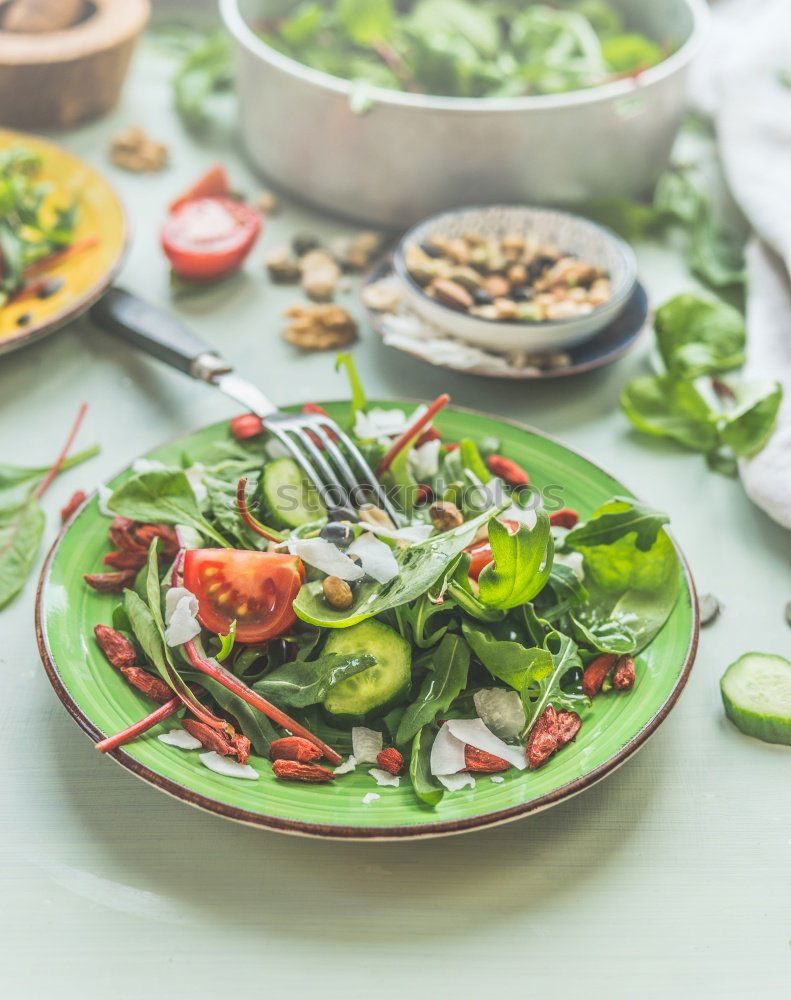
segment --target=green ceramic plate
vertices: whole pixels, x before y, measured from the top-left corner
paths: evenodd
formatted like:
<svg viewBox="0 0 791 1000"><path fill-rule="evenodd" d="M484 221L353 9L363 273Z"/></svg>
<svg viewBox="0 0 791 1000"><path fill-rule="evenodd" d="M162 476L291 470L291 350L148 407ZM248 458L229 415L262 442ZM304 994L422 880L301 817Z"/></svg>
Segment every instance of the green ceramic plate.
<svg viewBox="0 0 791 1000"><path fill-rule="evenodd" d="M548 807L584 789L609 773L640 747L665 718L681 692L693 663L698 637L698 611L693 582L681 552L681 587L676 607L663 629L637 660L637 684L629 696L597 698L577 741L551 759L541 770L508 774L502 784L481 777L474 788L448 794L435 810L418 805L405 778L399 788L378 788L363 767L330 785L314 786L276 782L265 760L250 758L260 775L258 782L233 779L206 770L196 754L165 745L155 737L157 730L112 754L117 761L148 782L190 803L235 820L286 832L353 839L420 837L458 832L496 824ZM82 573L98 569L107 547L107 519L99 513L95 495L74 516L51 551L42 572L37 605L37 630L42 660L56 692L80 726L96 741L125 727L149 711L151 706L108 666L92 639L93 625L108 622L116 598L91 591L82 581ZM436 421L438 428L447 438L500 436L504 453L526 467L537 487L561 486L563 503L579 510L584 518L611 496L629 493L623 485L586 459L530 428L469 411L447 408ZM220 423L151 452L147 457L176 462L187 447L192 457L227 434L227 426ZM342 421L348 412L347 404L327 403L328 410ZM364 806L363 795L375 790L381 798Z"/></svg>

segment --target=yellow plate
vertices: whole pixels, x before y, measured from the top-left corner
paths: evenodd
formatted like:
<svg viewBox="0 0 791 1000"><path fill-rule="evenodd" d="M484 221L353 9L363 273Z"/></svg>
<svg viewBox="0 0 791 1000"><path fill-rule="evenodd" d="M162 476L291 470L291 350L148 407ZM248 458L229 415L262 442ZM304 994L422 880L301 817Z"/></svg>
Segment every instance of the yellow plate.
<svg viewBox="0 0 791 1000"><path fill-rule="evenodd" d="M52 264L44 276L64 278L62 288L46 299L32 298L11 302L0 309L0 354L18 348L55 330L87 309L107 288L119 270L126 252L128 231L124 212L120 199L108 182L96 169L60 147L39 137L0 129L0 151L20 145L40 154L42 161L40 179L53 187L49 199L54 204L67 204L76 196L79 206L78 222L75 232L75 243L97 236L96 244ZM24 325L19 325L19 316L29 313L32 321Z"/></svg>

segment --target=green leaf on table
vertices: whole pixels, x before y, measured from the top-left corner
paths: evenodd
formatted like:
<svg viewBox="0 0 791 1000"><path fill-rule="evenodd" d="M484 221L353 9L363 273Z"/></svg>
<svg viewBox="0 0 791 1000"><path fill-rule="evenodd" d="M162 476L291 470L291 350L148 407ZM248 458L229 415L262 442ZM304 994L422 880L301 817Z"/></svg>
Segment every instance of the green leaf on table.
<svg viewBox="0 0 791 1000"><path fill-rule="evenodd" d="M779 383L768 380L750 380L734 386L735 397L732 408L728 410L720 434L721 441L738 456L752 456L762 449L773 431L783 395L783 389Z"/></svg>
<svg viewBox="0 0 791 1000"><path fill-rule="evenodd" d="M428 663L429 669L424 679L417 697L407 708L399 724L396 736L396 744L402 745L411 741L424 726L434 721L438 713L446 711L466 686L470 656L469 646L460 636L448 634L444 636Z"/></svg>
<svg viewBox="0 0 791 1000"><path fill-rule="evenodd" d="M636 429L656 437L670 438L693 450L706 453L716 446L718 438L717 415L691 381L671 375L641 376L629 381L622 389L620 400L622 410Z"/></svg>
<svg viewBox="0 0 791 1000"><path fill-rule="evenodd" d="M589 705L589 700L581 690L580 683L582 664L576 644L570 637L554 630L546 638L544 647L529 650L530 659L521 690L521 696L526 719L523 735L527 735L548 706L551 704L557 709L579 712Z"/></svg>
<svg viewBox="0 0 791 1000"><path fill-rule="evenodd" d="M479 577L479 597L483 604L502 609L509 609L528 602L541 591L549 576L552 567L554 546L548 516L543 512L538 512L536 524L532 530L520 523L518 530L512 535L505 526L494 518L489 521L489 540L494 560L484 568Z"/></svg>
<svg viewBox="0 0 791 1000"><path fill-rule="evenodd" d="M371 654L326 654L313 661L292 661L274 669L252 685L255 691L278 706L302 708L323 702L333 687L342 681L376 664L376 657Z"/></svg>
<svg viewBox="0 0 791 1000"><path fill-rule="evenodd" d="M431 773L430 764L431 751L435 734L431 726L424 726L415 736L412 742L411 755L409 771L412 787L415 794L420 801L429 806L434 807L440 802L444 794L444 789L435 776Z"/></svg>
<svg viewBox="0 0 791 1000"><path fill-rule="evenodd" d="M311 624L330 628L347 627L400 605L412 602L430 590L457 556L470 544L479 527L499 511L484 513L452 530L433 536L422 542L400 550L396 555L399 566L399 574L384 585L371 580L362 582L357 591L353 607L347 610L332 609L324 599L321 581L304 584L292 606L299 618Z"/></svg>
<svg viewBox="0 0 791 1000"><path fill-rule="evenodd" d="M0 608L4 607L21 590L35 563L41 543L45 524L45 515L36 498L31 498L19 507L0 512Z"/></svg>
<svg viewBox="0 0 791 1000"><path fill-rule="evenodd" d="M657 309L655 319L657 343L663 361L669 373L689 379L702 375L722 373L741 366L745 359L744 353L746 340L744 318L738 311L724 302L711 300L689 293L683 293L669 300Z"/></svg>

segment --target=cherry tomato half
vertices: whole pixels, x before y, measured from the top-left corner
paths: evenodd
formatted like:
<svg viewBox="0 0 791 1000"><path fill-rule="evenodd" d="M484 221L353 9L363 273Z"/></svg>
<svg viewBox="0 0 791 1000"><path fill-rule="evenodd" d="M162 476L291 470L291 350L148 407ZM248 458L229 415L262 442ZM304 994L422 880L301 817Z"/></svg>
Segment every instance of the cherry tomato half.
<svg viewBox="0 0 791 1000"><path fill-rule="evenodd" d="M466 548L471 557L471 561L468 573L469 577L477 581L483 568L491 562L493 558L492 550L488 540L483 540ZM510 534L514 534L519 529L519 522L507 519L502 522L507 528Z"/></svg>
<svg viewBox="0 0 791 1000"><path fill-rule="evenodd" d="M174 212L187 202L200 198L213 196L218 197L231 196L231 187L226 170L222 165L218 164L210 168L179 197L170 204L169 211Z"/></svg>
<svg viewBox="0 0 791 1000"><path fill-rule="evenodd" d="M207 628L216 633L226 634L235 618L237 641L244 643L263 642L288 630L296 619L292 604L304 580L304 567L298 558L284 553L217 549L187 550L184 561L184 586L197 597L199 606L198 619Z"/></svg>
<svg viewBox="0 0 791 1000"><path fill-rule="evenodd" d="M174 270L180 277L195 281L212 280L228 274L239 268L261 232L262 223L260 215L254 208L230 198L210 196L186 201L168 215L161 230L161 245Z"/></svg>

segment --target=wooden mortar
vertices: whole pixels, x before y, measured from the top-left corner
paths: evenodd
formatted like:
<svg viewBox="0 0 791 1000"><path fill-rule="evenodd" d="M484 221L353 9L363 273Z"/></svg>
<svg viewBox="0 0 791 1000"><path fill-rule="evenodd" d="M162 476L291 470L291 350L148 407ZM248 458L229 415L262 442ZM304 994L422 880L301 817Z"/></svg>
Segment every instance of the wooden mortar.
<svg viewBox="0 0 791 1000"><path fill-rule="evenodd" d="M27 34L0 30L0 125L19 127L68 127L106 112L117 103L136 40L147 22L150 12L150 0L86 0L86 15L78 24L63 30Z"/></svg>

